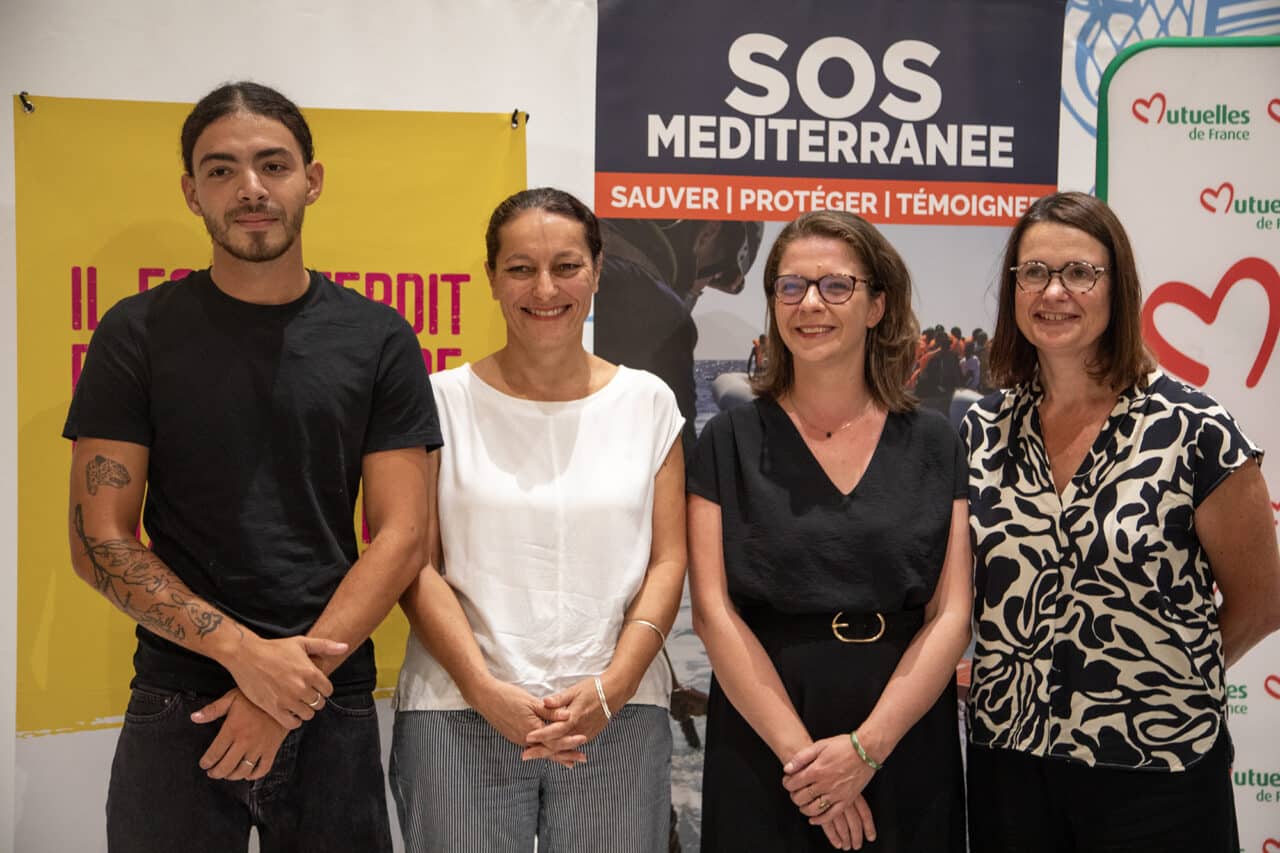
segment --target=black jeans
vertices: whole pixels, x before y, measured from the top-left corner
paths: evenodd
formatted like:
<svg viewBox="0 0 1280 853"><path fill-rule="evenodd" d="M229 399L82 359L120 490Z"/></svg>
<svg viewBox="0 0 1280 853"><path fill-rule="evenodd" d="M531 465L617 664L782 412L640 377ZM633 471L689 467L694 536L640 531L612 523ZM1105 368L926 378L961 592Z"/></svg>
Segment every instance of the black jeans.
<svg viewBox="0 0 1280 853"><path fill-rule="evenodd" d="M262 853L294 851L392 851L392 846L380 754L378 721L370 692L333 696L315 717L287 735L268 774L258 781L211 780L197 763L216 735L221 722L196 725L189 715L217 697L134 687L113 759L107 804L107 834L110 853L151 853L162 850L219 853L247 850L251 826L257 826Z"/></svg>
<svg viewBox="0 0 1280 853"><path fill-rule="evenodd" d="M1055 759L1044 759L1013 751L969 745L967 770L971 853L1168 853L1237 853L1239 845L1230 769L1231 743L1224 727L1214 747L1195 764L1179 773L1096 767Z"/></svg>

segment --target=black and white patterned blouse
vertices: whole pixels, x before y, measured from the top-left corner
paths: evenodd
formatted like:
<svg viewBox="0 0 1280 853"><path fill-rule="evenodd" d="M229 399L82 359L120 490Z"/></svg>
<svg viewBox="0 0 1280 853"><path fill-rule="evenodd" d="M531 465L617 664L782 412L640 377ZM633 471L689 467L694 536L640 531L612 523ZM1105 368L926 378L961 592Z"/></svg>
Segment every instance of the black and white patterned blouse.
<svg viewBox="0 0 1280 853"><path fill-rule="evenodd" d="M1208 396L1156 371L1149 375L1147 389L1123 392L1077 473L1058 497L1042 438L1037 407L1044 394L1037 381L986 397L969 410L961 431L969 452L971 528L974 536L976 648L969 699L971 738L975 744L1106 766L1180 771L1210 750L1225 716L1224 667L1212 569L1194 529L1194 509L1233 471L1262 453L1240 430L1229 414Z"/></svg>

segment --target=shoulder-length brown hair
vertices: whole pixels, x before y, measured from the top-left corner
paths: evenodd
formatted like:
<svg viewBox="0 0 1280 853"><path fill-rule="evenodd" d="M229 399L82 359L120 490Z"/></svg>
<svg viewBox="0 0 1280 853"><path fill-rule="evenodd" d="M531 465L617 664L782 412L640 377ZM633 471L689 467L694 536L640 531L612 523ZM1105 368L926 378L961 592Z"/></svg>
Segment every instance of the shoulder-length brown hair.
<svg viewBox="0 0 1280 853"><path fill-rule="evenodd" d="M1014 226L1006 244L1001 272L997 322L989 346L988 357L992 380L1002 388L1031 381L1038 366L1038 353L1017 327L1015 303L1017 290L1016 275L1011 268L1017 266L1021 239L1031 226L1038 223L1057 223L1080 230L1102 243L1108 253L1107 274L1110 278L1110 320L1099 341L1095 360L1086 366L1091 377L1115 390L1142 384L1156 363L1141 337L1141 315L1142 293L1131 246L1125 230L1112 210L1101 200L1081 192L1060 192L1037 200Z"/></svg>
<svg viewBox="0 0 1280 853"><path fill-rule="evenodd" d="M911 278L902 258L877 229L864 219L843 211L820 210L804 214L785 226L772 246L765 264L763 279L767 308L765 352L768 366L751 381L756 393L777 398L787 392L794 382L794 362L778 331L773 287L784 252L796 240L807 237L827 237L844 241L869 272L871 295L884 294L884 313L878 324L868 330L866 357L864 361L865 378L870 394L878 405L889 411L904 412L915 408L918 402L907 386L912 369L919 328L911 303Z"/></svg>

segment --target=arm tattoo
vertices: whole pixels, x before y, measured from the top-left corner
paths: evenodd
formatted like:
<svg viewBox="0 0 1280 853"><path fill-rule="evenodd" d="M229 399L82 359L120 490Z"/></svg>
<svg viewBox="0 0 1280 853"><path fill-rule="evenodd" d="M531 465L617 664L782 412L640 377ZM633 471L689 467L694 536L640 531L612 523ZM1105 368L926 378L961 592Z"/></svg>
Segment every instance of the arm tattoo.
<svg viewBox="0 0 1280 853"><path fill-rule="evenodd" d="M101 455L97 455L86 464L86 471L87 489L90 495L96 495L100 485L122 488L128 485L131 481L130 475L124 465Z"/></svg>
<svg viewBox="0 0 1280 853"><path fill-rule="evenodd" d="M74 510L75 531L85 549L85 553L93 569L93 586L121 610L154 633L180 641L186 639L188 627L194 629L196 637L204 637L219 627L225 617L196 597L159 558L134 538L97 540L87 535L84 528L82 506L77 504ZM134 595L143 592L152 600L135 601ZM92 484L92 461L89 478Z"/></svg>

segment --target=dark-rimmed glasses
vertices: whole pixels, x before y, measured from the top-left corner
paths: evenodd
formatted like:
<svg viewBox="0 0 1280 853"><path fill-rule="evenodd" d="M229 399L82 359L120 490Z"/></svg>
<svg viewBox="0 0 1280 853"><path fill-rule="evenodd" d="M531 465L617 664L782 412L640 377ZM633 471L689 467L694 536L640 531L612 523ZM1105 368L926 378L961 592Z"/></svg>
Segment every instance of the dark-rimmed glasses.
<svg viewBox="0 0 1280 853"><path fill-rule="evenodd" d="M797 304L803 301L811 287L817 287L820 296L827 304L840 304L849 301L856 289L857 283L861 281L869 287L873 284L870 279L841 274L829 274L816 280L797 275L788 275L778 276L773 283L773 291L779 302L789 305Z"/></svg>
<svg viewBox="0 0 1280 853"><path fill-rule="evenodd" d="M1041 292L1047 288L1053 276L1057 275L1065 288L1073 293L1082 294L1088 292L1094 287L1098 279L1106 272L1106 268L1097 266L1085 261L1071 261L1056 269L1052 269L1042 261L1029 260L1009 269L1016 273L1016 281L1020 290L1031 293Z"/></svg>

